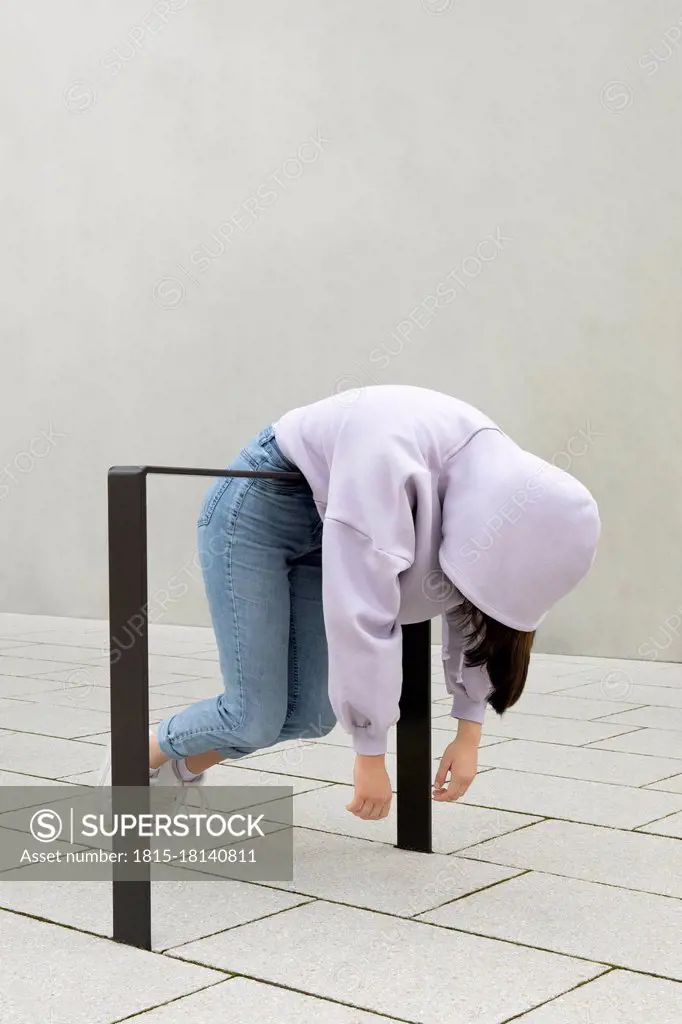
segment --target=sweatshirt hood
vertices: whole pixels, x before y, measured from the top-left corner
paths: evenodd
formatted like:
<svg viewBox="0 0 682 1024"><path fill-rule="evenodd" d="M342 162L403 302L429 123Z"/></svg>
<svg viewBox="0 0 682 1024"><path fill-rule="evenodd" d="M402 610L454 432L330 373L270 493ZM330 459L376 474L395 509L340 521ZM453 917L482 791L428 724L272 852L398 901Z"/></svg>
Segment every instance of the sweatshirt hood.
<svg viewBox="0 0 682 1024"><path fill-rule="evenodd" d="M450 455L443 469L441 568L462 595L483 612L507 626L523 631L534 631L553 605L567 594L587 575L594 561L601 528L597 504L587 488L567 472L520 448L507 435L496 429L480 429L462 448Z"/></svg>

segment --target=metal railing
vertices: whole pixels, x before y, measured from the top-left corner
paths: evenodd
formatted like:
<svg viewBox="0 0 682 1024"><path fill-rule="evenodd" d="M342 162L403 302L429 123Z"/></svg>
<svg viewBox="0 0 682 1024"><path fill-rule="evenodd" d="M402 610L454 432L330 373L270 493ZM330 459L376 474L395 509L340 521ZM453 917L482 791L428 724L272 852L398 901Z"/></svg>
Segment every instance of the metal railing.
<svg viewBox="0 0 682 1024"><path fill-rule="evenodd" d="M289 472L241 471L151 466L113 466L108 474L109 612L110 650L119 652L117 658L110 657L110 681L112 783L116 810L116 787L145 787L149 787L149 702L147 546L147 513L146 484L148 475L168 475L302 480L301 474ZM431 756L431 676L430 621L403 626L403 680L397 736L397 847L422 852L432 851L431 794L433 767ZM116 941L151 950L151 864L142 869L142 880L129 881L124 877L125 869L113 864L113 936ZM127 647L116 646L116 638L132 624L138 639Z"/></svg>

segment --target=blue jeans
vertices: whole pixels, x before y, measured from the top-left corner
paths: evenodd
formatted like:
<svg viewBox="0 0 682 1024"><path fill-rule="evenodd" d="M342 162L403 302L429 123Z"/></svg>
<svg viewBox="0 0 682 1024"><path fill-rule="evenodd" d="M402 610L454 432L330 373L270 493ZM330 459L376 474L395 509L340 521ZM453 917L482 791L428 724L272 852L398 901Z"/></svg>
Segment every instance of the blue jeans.
<svg viewBox="0 0 682 1024"><path fill-rule="evenodd" d="M288 739L327 735L336 723L327 693L327 648L323 618L321 554L322 524L307 482L264 480L253 478L219 478L205 497L198 524L198 548L225 688L217 697L198 702L158 725L157 736L162 752L174 759L215 750L228 759L238 758ZM296 471L276 445L273 427L265 428L228 468L250 470Z"/></svg>

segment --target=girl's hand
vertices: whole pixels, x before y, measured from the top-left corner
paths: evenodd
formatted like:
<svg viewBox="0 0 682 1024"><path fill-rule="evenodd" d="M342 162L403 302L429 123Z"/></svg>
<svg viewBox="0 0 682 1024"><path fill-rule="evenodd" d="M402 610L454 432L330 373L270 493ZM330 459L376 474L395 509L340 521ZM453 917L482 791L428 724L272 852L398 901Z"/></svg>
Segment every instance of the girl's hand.
<svg viewBox="0 0 682 1024"><path fill-rule="evenodd" d="M442 759L435 779L433 796L434 800L448 802L457 800L465 794L476 775L478 759L478 742L470 739L465 739L458 737L447 747ZM445 786L448 773L450 774L449 784Z"/></svg>
<svg viewBox="0 0 682 1024"><path fill-rule="evenodd" d="M354 770L354 781L355 791L353 799L346 809L358 817L367 820L378 820L384 818L388 815L392 798L391 782L385 767L385 755L370 756L356 755Z"/></svg>

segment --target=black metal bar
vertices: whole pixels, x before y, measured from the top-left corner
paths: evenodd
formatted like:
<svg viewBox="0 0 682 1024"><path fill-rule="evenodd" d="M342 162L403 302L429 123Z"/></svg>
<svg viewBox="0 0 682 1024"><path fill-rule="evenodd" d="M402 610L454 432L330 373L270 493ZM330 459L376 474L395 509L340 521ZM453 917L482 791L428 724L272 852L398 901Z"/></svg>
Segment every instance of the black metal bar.
<svg viewBox="0 0 682 1024"><path fill-rule="evenodd" d="M402 849L432 853L432 786L434 771L431 754L431 673L430 620L419 623L402 626L403 651L402 656L403 679L400 706L400 716L397 727L397 846Z"/></svg>
<svg viewBox="0 0 682 1024"><path fill-rule="evenodd" d="M148 466L144 468L148 474L171 475L203 476L220 477L263 478L292 480L303 480L302 474L291 471L266 471L222 470L172 467Z"/></svg>
<svg viewBox="0 0 682 1024"><path fill-rule="evenodd" d="M146 500L146 471L144 467L114 467L109 472L108 485L109 538L110 691L113 810L121 803L121 792L117 787L148 787L149 781L149 731ZM151 902L150 865L138 867L143 878L138 881L124 880L125 868L113 863L113 936L115 940L147 950L151 949ZM129 845L114 836L114 852L128 852Z"/></svg>

